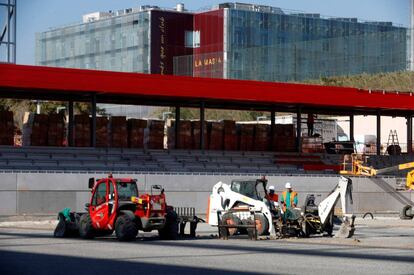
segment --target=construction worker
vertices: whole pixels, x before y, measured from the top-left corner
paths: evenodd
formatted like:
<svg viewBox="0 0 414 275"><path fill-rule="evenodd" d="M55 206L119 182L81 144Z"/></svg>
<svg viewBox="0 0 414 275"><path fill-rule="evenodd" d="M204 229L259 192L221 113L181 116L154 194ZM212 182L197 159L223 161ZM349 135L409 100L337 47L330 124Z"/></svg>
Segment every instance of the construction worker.
<svg viewBox="0 0 414 275"><path fill-rule="evenodd" d="M283 207L283 211L286 212L287 209L291 208L295 208L297 205L298 204L297 193L292 190L292 186L291 183L287 182L285 185L286 191L285 190L282 194L281 203Z"/></svg>
<svg viewBox="0 0 414 275"><path fill-rule="evenodd" d="M314 130L314 121L315 117L313 113L309 113L307 117L308 136L311 137L313 136Z"/></svg>
<svg viewBox="0 0 414 275"><path fill-rule="evenodd" d="M278 202L278 196L275 192L275 188L274 186L270 186L268 191L269 191L267 195L266 194L266 199L272 202L276 205Z"/></svg>

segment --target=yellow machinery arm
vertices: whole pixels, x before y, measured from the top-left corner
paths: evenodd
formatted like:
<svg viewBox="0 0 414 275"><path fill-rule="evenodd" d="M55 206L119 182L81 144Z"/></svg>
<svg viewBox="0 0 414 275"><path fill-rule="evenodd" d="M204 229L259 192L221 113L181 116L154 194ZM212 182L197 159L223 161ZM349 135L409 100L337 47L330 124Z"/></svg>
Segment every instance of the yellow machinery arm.
<svg viewBox="0 0 414 275"><path fill-rule="evenodd" d="M406 182L406 188L409 190L414 190L414 170L411 171L407 173Z"/></svg>
<svg viewBox="0 0 414 275"><path fill-rule="evenodd" d="M378 175L387 173L391 172L395 172L412 168L414 168L414 162L410 162L408 163L400 164L395 166L383 168L381 169L372 169L375 170L374 175Z"/></svg>
<svg viewBox="0 0 414 275"><path fill-rule="evenodd" d="M344 175L367 176L374 176L383 174L391 172L395 172L408 169L414 168L414 162L410 162L397 165L380 169L377 169L363 165L364 162L362 156L354 154L351 156L352 162L352 171L348 171L345 169L346 163L344 163L344 169L340 171L340 174ZM409 189L414 190L414 169L413 171L408 172L406 178L406 188Z"/></svg>

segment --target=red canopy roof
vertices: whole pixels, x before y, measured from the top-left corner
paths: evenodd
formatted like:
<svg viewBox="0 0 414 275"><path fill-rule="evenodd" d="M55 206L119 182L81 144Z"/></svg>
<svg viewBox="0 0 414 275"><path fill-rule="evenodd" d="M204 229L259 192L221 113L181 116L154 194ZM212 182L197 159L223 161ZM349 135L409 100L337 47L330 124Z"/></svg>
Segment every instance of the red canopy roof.
<svg viewBox="0 0 414 275"><path fill-rule="evenodd" d="M370 111L383 110L393 110L401 113L414 110L414 98L411 93L397 93L370 91L351 88L285 83L184 77L176 76L140 74L90 70L4 64L0 64L0 97L28 97L35 98L39 96L52 98L61 95L65 97L87 95L95 93L106 102L117 102L120 97L128 102L145 104L149 102L162 105L166 105L174 102L186 106L191 106L191 102L197 102L204 100L216 106L228 107L247 106L301 106L305 108L323 109L358 110ZM142 101L133 101L140 98Z"/></svg>

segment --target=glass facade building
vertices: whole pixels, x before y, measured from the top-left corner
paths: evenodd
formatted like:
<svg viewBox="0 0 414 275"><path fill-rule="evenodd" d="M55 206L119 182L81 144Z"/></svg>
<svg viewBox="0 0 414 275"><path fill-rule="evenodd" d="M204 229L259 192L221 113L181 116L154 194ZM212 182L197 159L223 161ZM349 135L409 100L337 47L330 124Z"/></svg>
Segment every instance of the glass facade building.
<svg viewBox="0 0 414 275"><path fill-rule="evenodd" d="M175 74L238 79L247 79L269 81L299 81L327 76L354 75L364 73L372 73L402 71L408 68L408 41L406 28L393 26L391 22L361 22L354 18L323 18L317 14L288 14L277 8L244 4L221 4L216 12L222 17L222 26L216 28L223 27L223 50L215 52L201 50L199 55L175 57L174 70ZM201 35L200 48L209 48L210 42L203 39L203 33L210 31L212 35L219 33L217 29L205 28L199 28L195 26L193 31L199 31ZM209 61L212 59L221 60L221 64ZM207 17L206 14L196 14L195 17Z"/></svg>
<svg viewBox="0 0 414 275"><path fill-rule="evenodd" d="M192 54L192 48L185 47L185 33L192 30L192 20L193 16L191 13L161 10L156 7L141 7L136 9L128 9L115 12L100 12L84 15L82 23L52 29L52 30L36 34L36 65L48 66L130 72L172 74L172 56L178 56Z"/></svg>
<svg viewBox="0 0 414 275"><path fill-rule="evenodd" d="M96 69L131 72L140 72L149 73L150 37L149 29L150 24L149 17L149 12L139 12L135 13L111 17L91 22L59 28L36 34L36 65L92 69Z"/></svg>
<svg viewBox="0 0 414 275"><path fill-rule="evenodd" d="M238 3L224 3L209 11L194 13L176 10L166 10L155 7L144 7L114 12L101 12L85 15L82 23L53 29L36 35L36 65L132 72L167 74L220 78L261 80L266 81L299 81L329 76L353 75L357 74L402 71L409 68L407 28L394 26L388 22L362 22L354 18L324 18L317 14L289 13L273 7Z"/></svg>

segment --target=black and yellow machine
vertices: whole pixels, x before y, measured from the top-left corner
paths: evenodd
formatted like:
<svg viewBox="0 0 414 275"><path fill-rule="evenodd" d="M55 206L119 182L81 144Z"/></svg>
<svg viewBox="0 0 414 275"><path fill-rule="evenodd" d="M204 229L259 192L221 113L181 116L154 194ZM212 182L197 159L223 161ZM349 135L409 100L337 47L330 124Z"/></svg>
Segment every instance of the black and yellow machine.
<svg viewBox="0 0 414 275"><path fill-rule="evenodd" d="M364 176L371 177L379 175L389 174L395 172L411 169L406 175L404 189L407 190L414 190L414 162L409 162L393 166L377 169L366 165L366 156L358 154L345 155L342 168L340 171L340 175L360 176ZM400 213L400 219L414 219L414 213L411 205L407 205L403 207Z"/></svg>

